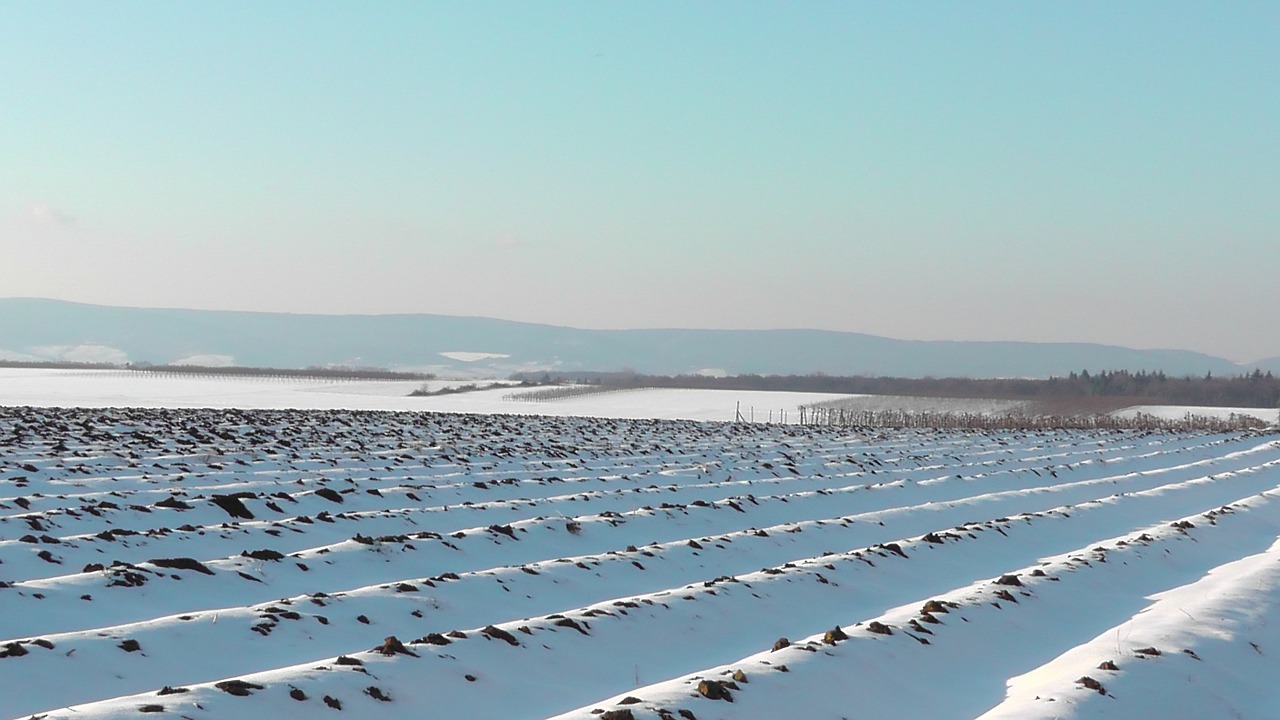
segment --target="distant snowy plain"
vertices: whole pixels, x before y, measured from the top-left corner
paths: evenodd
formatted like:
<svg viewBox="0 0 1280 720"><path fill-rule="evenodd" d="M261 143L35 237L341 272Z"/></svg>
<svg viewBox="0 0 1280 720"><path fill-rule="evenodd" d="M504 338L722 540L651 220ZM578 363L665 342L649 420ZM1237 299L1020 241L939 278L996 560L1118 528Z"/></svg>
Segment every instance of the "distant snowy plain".
<svg viewBox="0 0 1280 720"><path fill-rule="evenodd" d="M105 370L41 370L0 368L0 406L194 408L201 407L260 409L331 409L521 414L648 419L734 420L738 407L746 416L754 407L757 420L768 420L770 411L794 417L798 406L849 396L836 394L753 391L646 389L590 395L552 402L537 403L506 399L514 388L505 388L412 398L408 395L425 384L419 381L370 381L263 378L207 375L197 376ZM467 380L425 382L429 390L479 382Z"/></svg>
<svg viewBox="0 0 1280 720"><path fill-rule="evenodd" d="M1274 718L1280 703L1280 438L1273 433L1157 434L1130 432L856 432L761 423L728 423L737 407L784 411L831 396L644 390L533 404L502 400L508 389L408 399L417 385L140 377L119 374L0 370L0 552L0 718L280 718L696 718Z"/></svg>

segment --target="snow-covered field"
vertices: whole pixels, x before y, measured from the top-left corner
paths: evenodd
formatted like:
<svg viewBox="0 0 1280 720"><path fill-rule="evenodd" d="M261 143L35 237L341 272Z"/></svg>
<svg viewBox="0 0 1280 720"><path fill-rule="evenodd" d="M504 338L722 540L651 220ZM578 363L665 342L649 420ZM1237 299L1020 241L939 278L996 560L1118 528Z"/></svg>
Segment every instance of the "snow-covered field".
<svg viewBox="0 0 1280 720"><path fill-rule="evenodd" d="M652 389L533 404L500 400L504 390L411 399L401 396L419 384L172 378L7 369L0 376L0 471L0 718L276 718L280 717L665 719L766 718L1274 718L1280 703L1280 541L1280 437L1273 433L1161 434L1130 432L852 432L782 425L626 419L628 415L732 417L734 406L791 409L805 398ZM524 415L460 413L486 405Z"/></svg>
<svg viewBox="0 0 1280 720"><path fill-rule="evenodd" d="M798 406L850 396L834 394L756 391L643 389L585 396L544 403L523 402L506 398L513 393L509 388L410 398L409 394L425 384L419 381L372 381L292 379L259 377L167 375L111 370L41 370L0 368L0 406L201 408L399 410L462 413L513 414L623 418L680 419L732 421L739 406L745 417L753 411L757 421L768 421L771 412L779 419L785 410L790 420L798 417ZM467 381L432 381L429 390L477 382Z"/></svg>
<svg viewBox="0 0 1280 720"><path fill-rule="evenodd" d="M1026 405L1021 401L762 391L645 388L568 397L547 402L529 402L511 398L522 393L518 386L410 398L410 393L424 387L430 391L470 384L486 385L494 381L473 380L393 381L142 373L124 370L57 370L0 368L0 406L373 410L616 418L733 421L737 416L757 422L798 422L800 406L841 407L851 410L899 410L909 412L957 412L1003 414ZM1141 414L1177 421L1189 414L1225 418L1237 413L1276 423L1279 412L1274 409L1173 406L1132 406L1114 414L1130 417Z"/></svg>
<svg viewBox="0 0 1280 720"><path fill-rule="evenodd" d="M1119 410L1115 414L1125 417L1134 417L1141 414L1150 415L1158 418L1170 420L1178 420L1190 415L1196 415L1210 417L1227 418L1234 415L1253 417L1272 423L1280 422L1280 411L1275 409L1257 408L1243 408L1223 407L1209 408L1193 406L1155 405L1138 405Z"/></svg>

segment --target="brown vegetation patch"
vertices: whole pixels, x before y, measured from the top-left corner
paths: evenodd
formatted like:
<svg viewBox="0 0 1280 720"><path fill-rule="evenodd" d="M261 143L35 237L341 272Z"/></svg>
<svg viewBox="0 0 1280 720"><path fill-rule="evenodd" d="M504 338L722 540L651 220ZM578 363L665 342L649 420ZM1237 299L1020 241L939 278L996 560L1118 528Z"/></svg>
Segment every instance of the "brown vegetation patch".
<svg viewBox="0 0 1280 720"><path fill-rule="evenodd" d="M1076 683L1101 694L1105 695L1106 691L1104 687L1100 682L1093 678L1088 676L1083 676L1077 680Z"/></svg>
<svg viewBox="0 0 1280 720"><path fill-rule="evenodd" d="M253 690L259 690L264 689L264 686L242 680L235 679L218 682L213 687L232 695L241 697L251 695Z"/></svg>

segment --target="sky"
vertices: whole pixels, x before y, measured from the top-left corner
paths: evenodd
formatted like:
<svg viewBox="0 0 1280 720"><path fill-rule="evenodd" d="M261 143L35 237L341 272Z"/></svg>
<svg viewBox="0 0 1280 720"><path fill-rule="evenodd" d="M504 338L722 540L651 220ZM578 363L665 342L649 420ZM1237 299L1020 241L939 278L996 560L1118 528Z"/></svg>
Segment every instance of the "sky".
<svg viewBox="0 0 1280 720"><path fill-rule="evenodd" d="M821 328L913 339L1065 341L1198 350L1240 361L1280 355L1280 201L1280 4L1263 2L536 2L12 2L0 7L0 294L133 306L328 313L429 313L482 316L581 327Z"/></svg>

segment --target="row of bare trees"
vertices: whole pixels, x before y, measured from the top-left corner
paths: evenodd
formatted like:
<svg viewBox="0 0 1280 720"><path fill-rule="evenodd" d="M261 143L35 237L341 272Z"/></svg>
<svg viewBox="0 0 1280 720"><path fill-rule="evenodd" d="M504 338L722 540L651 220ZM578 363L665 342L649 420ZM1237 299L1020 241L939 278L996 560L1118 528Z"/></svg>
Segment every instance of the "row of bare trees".
<svg viewBox="0 0 1280 720"><path fill-rule="evenodd" d="M625 387L617 387L601 385L569 385L565 386L555 386L505 394L503 400L510 401L533 402L537 403L550 402L584 396L612 393L641 388Z"/></svg>
<svg viewBox="0 0 1280 720"><path fill-rule="evenodd" d="M435 374L394 371L375 368L328 367L280 368L229 366L171 365L156 365L145 363L139 363L126 366L130 371L144 373L164 373L172 375L182 375L289 378L359 380L435 380Z"/></svg>

